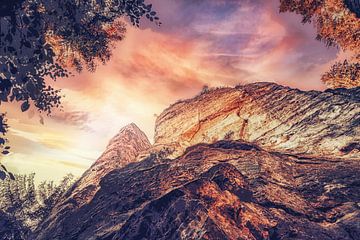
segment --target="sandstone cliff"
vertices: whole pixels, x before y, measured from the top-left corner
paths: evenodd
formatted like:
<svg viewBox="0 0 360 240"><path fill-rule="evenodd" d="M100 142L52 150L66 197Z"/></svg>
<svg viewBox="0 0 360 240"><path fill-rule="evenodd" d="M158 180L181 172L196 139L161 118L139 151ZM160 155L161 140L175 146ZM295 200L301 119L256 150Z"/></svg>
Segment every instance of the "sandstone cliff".
<svg viewBox="0 0 360 240"><path fill-rule="evenodd" d="M315 91L305 92L268 83L259 83L231 88L223 88L204 93L192 99L176 103L163 112L156 122L155 145L151 147L143 133L133 124L112 140L106 152L74 186L55 209L52 215L36 232L31 239L87 239L125 239L130 240L151 239L228 239L232 240L283 239L332 239L360 239L360 164L359 160L360 89L345 90L341 89L322 92Z"/></svg>
<svg viewBox="0 0 360 240"><path fill-rule="evenodd" d="M312 156L331 156L360 159L360 88L349 90L340 89L322 92L318 91L302 91L285 87L272 83L255 83L231 88L222 88L211 90L192 99L181 101L169 107L156 119L155 144L172 144L178 148L184 149L189 146L202 142L211 143L225 138L232 139L241 139L255 143L269 150L286 152Z"/></svg>

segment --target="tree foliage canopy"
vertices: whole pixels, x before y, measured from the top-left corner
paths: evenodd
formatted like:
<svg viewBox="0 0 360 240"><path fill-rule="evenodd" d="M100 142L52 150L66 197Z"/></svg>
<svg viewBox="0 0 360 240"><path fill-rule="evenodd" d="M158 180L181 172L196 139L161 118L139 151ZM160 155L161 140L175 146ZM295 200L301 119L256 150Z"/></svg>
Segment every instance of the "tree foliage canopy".
<svg viewBox="0 0 360 240"><path fill-rule="evenodd" d="M313 22L316 27L318 34L316 38L324 43L328 46L337 46L346 51L350 51L353 55L351 59L345 63L336 63L328 73L323 76L323 81L331 87L336 87L340 86L345 87L351 87L360 86L359 74L354 74L354 71L359 72L360 52L360 0L354 0L281 0L280 11L283 12L288 11L297 13L303 15L303 22Z"/></svg>

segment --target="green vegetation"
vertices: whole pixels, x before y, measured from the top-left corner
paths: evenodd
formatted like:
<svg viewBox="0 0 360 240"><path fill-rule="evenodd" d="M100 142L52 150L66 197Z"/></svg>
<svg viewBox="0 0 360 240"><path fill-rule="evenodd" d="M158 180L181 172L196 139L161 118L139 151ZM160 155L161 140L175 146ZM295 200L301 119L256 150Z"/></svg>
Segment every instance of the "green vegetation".
<svg viewBox="0 0 360 240"><path fill-rule="evenodd" d="M18 239L20 235L22 240L33 231L49 216L53 208L62 196L74 182L74 176L70 174L66 175L57 185L52 181L45 181L36 186L34 180L35 174L31 174L27 175L15 175L15 181L8 178L3 181L0 181L0 213L3 217L2 222L6 218L8 223L1 231L7 232L11 237L6 239ZM15 232L18 234L9 234Z"/></svg>

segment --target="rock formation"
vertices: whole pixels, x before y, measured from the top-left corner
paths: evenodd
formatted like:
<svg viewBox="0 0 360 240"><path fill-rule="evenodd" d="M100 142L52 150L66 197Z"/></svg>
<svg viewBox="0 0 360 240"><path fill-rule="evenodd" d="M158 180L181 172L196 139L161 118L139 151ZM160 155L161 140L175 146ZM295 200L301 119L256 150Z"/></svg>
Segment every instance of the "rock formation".
<svg viewBox="0 0 360 240"><path fill-rule="evenodd" d="M360 88L349 90L331 90L323 92L317 91L302 91L285 87L272 83L255 83L231 88L220 88L206 92L192 99L181 101L171 106L162 113L156 121L155 144L169 144L173 143L184 148L201 142L210 143L226 138L231 139L241 139L256 143L268 150L313 156L334 156L348 158L360 158Z"/></svg>
<svg viewBox="0 0 360 240"><path fill-rule="evenodd" d="M54 210L52 216L44 222L30 239L87 239L125 239L129 240L154 239L238 239L245 240L270 239L325 239L360 239L360 194L359 129L360 121L358 89L348 90L314 91L306 92L268 83L258 83L232 88L223 88L204 93L192 99L176 103L164 111L156 122L155 144L151 147L143 133L133 125L126 128L109 145L108 149L102 156L67 194Z"/></svg>
<svg viewBox="0 0 360 240"><path fill-rule="evenodd" d="M58 213L71 214L75 210L91 202L94 196L98 191L100 186L99 184L102 178L111 171L125 166L130 163L137 160L137 156L142 152L150 148L151 144L146 136L136 125L132 123L122 128L116 136L111 139L105 151L71 188L66 194L63 202L55 207L53 214L44 225L61 219L63 217Z"/></svg>
<svg viewBox="0 0 360 240"><path fill-rule="evenodd" d="M153 155L140 162L130 164L123 168L114 170L101 179L99 191L89 203L68 214L64 214L62 220L52 224L42 233L38 235L38 239L189 239L316 239L354 239L360 235L360 211L359 207L360 191L360 183L358 178L360 167L358 161L350 160L313 159L267 152L254 145L237 141L221 141L211 145L201 144L189 148L182 157L174 160L160 159Z"/></svg>
<svg viewBox="0 0 360 240"><path fill-rule="evenodd" d="M68 194L72 200L75 200L77 205L80 206L85 203L86 203L91 199L98 189L100 180L108 173L114 169L123 167L136 160L138 154L150 148L151 144L145 134L133 123L121 129L117 135L111 139L105 151L75 184Z"/></svg>

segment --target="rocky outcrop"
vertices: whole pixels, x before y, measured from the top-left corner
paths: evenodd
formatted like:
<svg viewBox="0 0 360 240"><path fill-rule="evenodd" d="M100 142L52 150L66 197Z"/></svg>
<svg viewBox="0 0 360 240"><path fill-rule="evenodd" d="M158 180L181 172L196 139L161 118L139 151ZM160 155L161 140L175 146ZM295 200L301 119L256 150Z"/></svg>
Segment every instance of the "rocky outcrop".
<svg viewBox="0 0 360 240"><path fill-rule="evenodd" d="M352 240L360 237L360 163L360 128L360 108L359 89L343 89L306 92L269 83L257 83L231 88L221 88L205 92L192 99L178 102L166 109L156 121L155 145L151 147L145 135L134 125L127 126L110 143L106 151L73 187L31 238L39 240L52 239L57 240L80 239L89 240L102 239L153 240L190 239L269 240L293 239Z"/></svg>
<svg viewBox="0 0 360 240"><path fill-rule="evenodd" d="M114 170L104 176L100 182L100 188L92 200L69 214L62 214L62 219L51 223L34 238L39 239L123 239L132 240L149 239L271 239L340 239L356 239L360 234L360 184L359 180L360 168L358 161L320 158L306 158L278 153L269 153L252 144L239 141L220 141L213 144L199 144L188 148L182 156L174 160L160 158L154 154L140 162L132 163L123 168Z"/></svg>
<svg viewBox="0 0 360 240"><path fill-rule="evenodd" d="M264 148L271 151L279 151L310 156L321 156L360 159L360 88L331 90L323 92L317 91L302 91L285 87L272 83L255 83L231 88L219 88L205 92L192 99L178 102L169 107L157 118L155 133L155 144L174 144L183 149L187 147L201 142L210 143L223 139L241 139L255 143Z"/></svg>
<svg viewBox="0 0 360 240"><path fill-rule="evenodd" d="M122 128L116 136L111 139L105 151L75 184L68 194L76 201L76 205L80 206L90 200L99 188L99 182L106 174L115 169L123 167L131 162L136 161L136 157L143 151L150 149L151 145L146 135L133 123Z"/></svg>
<svg viewBox="0 0 360 240"><path fill-rule="evenodd" d="M91 202L96 193L99 191L101 179L107 174L113 170L123 167L132 162L137 161L137 156L151 147L151 145L145 134L133 123L121 129L117 135L110 141L105 151L71 188L66 194L63 201L55 207L52 216L40 227L45 228L53 222L60 221L64 217L60 214L70 215L77 209Z"/></svg>

